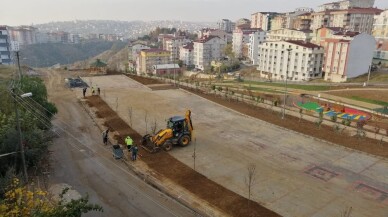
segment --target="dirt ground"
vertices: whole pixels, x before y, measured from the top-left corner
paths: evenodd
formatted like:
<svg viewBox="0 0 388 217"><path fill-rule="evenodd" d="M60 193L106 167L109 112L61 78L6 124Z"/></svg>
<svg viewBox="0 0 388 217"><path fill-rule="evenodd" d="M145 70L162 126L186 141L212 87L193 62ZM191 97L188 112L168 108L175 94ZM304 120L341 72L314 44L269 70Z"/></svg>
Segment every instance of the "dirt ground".
<svg viewBox="0 0 388 217"><path fill-rule="evenodd" d="M328 94L332 94L333 95L343 97L350 97L355 96L369 99L383 101L388 102L388 90L384 89L386 90L348 90L336 91L328 92Z"/></svg>
<svg viewBox="0 0 388 217"><path fill-rule="evenodd" d="M266 217L279 215L255 202L251 201L248 209L248 199L241 196L210 180L203 175L195 171L186 165L176 159L167 153L162 151L155 154L151 154L141 149L140 152L141 159L151 168L164 176L180 185L199 197L207 201L214 206L222 210L226 213L232 216L261 216ZM105 125L120 134L116 137L123 145L124 135L129 135L136 141L141 141L142 136L128 126L99 96L92 96L87 98L88 105L94 107L98 110L97 115L106 120Z"/></svg>

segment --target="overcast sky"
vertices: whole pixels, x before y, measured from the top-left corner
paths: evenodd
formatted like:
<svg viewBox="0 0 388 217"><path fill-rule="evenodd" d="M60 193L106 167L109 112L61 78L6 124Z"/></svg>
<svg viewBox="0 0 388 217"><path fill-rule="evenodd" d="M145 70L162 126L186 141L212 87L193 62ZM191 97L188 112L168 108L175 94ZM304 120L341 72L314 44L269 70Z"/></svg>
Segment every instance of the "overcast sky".
<svg viewBox="0 0 388 217"><path fill-rule="evenodd" d="M227 18L234 21L240 18L250 18L251 13L259 11L269 11L282 12L291 11L298 7L311 7L315 9L318 5L330 2L334 0L12 0L0 5L0 25L26 25L44 23L52 21L87 20L87 19L132 21L133 20L172 20L195 21L208 21L215 22L222 18ZM388 0L376 0L375 7L383 9L388 9Z"/></svg>

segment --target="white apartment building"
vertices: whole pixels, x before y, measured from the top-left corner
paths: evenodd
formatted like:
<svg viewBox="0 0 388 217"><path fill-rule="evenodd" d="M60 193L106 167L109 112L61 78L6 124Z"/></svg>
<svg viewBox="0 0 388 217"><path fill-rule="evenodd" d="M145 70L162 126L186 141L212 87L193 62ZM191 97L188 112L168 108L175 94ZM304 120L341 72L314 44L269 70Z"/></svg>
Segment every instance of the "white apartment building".
<svg viewBox="0 0 388 217"><path fill-rule="evenodd" d="M194 64L196 68L203 70L208 69L210 68L210 64L212 60L219 60L224 57L223 56L223 51L225 47L226 43L225 41L216 36L210 36L198 40L194 42L194 56L193 54L194 60Z"/></svg>
<svg viewBox="0 0 388 217"><path fill-rule="evenodd" d="M375 8L349 8L351 9L337 10L329 10L313 13L312 14L312 29L316 30L317 29L323 27L340 27L350 31L361 32L371 34L373 28L374 16L380 14L382 10Z"/></svg>
<svg viewBox="0 0 388 217"><path fill-rule="evenodd" d="M270 41L292 40L300 40L309 42L312 40L313 36L313 31L311 30L301 30L291 29L287 29L283 28L285 29L270 30L267 34L267 40Z"/></svg>
<svg viewBox="0 0 388 217"><path fill-rule="evenodd" d="M195 64L193 63L194 57L193 53L194 47L194 43L190 42L192 43L189 43L180 47L180 59L183 63L183 64L187 66L191 66Z"/></svg>
<svg viewBox="0 0 388 217"><path fill-rule="evenodd" d="M253 65L257 65L258 63L259 45L266 41L267 37L266 38L267 33L266 32L262 30L259 30L250 34L249 35L249 42L248 46L249 58L251 61Z"/></svg>
<svg viewBox="0 0 388 217"><path fill-rule="evenodd" d="M369 66L371 65L376 43L374 37L365 33L357 34L348 34L348 31L343 33L336 33L330 38L325 38L323 41L323 46L325 49L325 60L323 66L323 70L325 73L324 79L333 82L343 82L350 78L355 77L368 72Z"/></svg>
<svg viewBox="0 0 388 217"><path fill-rule="evenodd" d="M179 51L180 51L180 47L189 42L190 42L190 40L185 38L186 37L182 37L178 36L180 37L165 38L164 40L163 47L164 50L170 51L171 54L170 59L173 62L175 62L179 60L180 56Z"/></svg>
<svg viewBox="0 0 388 217"><path fill-rule="evenodd" d="M233 31L232 48L232 49L236 57L240 58L243 57L247 57L249 56L248 49L248 45L250 42L250 34L251 34L258 31L263 31L259 29L251 29L253 28L243 29L237 28ZM247 48L246 52L245 50L244 52L244 48Z"/></svg>
<svg viewBox="0 0 388 217"><path fill-rule="evenodd" d="M136 43L129 46L128 56L128 59L131 61L135 61L139 55L140 51L145 50L151 49L150 48L150 47L140 43Z"/></svg>
<svg viewBox="0 0 388 217"><path fill-rule="evenodd" d="M260 28L264 30L265 31L271 30L271 21L275 16L279 15L279 13L273 12L258 12L251 14L251 28Z"/></svg>
<svg viewBox="0 0 388 217"><path fill-rule="evenodd" d="M377 48L374 54L374 58L379 59L388 60L388 10L386 10L380 14L375 16L375 20L373 28L373 36L376 38L377 42Z"/></svg>
<svg viewBox="0 0 388 217"><path fill-rule="evenodd" d="M327 10L340 10L358 7L359 8L371 8L374 6L375 0L342 0L344 1L340 1L328 3L318 6L317 12L319 12Z"/></svg>
<svg viewBox="0 0 388 217"><path fill-rule="evenodd" d="M7 26L0 26L0 65L5 64L3 65L8 65L12 64L11 48L9 34L7 28Z"/></svg>
<svg viewBox="0 0 388 217"><path fill-rule="evenodd" d="M304 41L294 41L290 40L288 41L277 41L271 42L269 41L259 45L259 60L257 69L260 70L261 76L266 77L269 79L278 80L284 80L287 74L287 79L293 81L307 81L313 79L322 77L322 67L324 51L323 47Z"/></svg>

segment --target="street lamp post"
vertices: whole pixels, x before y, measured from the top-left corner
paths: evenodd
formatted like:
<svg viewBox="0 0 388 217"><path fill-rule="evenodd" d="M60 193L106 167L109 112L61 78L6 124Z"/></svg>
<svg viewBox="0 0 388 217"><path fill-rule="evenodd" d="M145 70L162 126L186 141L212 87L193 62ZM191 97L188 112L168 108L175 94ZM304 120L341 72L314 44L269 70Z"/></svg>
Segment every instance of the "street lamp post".
<svg viewBox="0 0 388 217"><path fill-rule="evenodd" d="M285 107L287 95L287 79L288 75L289 61L292 49L290 48L287 49L288 53L287 66L286 70L285 83L285 88L284 97L283 106L282 119L286 118L285 117Z"/></svg>

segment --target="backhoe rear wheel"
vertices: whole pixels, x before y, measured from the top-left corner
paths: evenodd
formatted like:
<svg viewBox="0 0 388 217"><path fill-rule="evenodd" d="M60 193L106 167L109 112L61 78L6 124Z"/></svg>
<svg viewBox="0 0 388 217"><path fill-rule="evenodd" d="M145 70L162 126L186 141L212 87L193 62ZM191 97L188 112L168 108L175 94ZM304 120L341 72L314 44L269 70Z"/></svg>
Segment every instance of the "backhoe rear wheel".
<svg viewBox="0 0 388 217"><path fill-rule="evenodd" d="M163 149L167 152L171 150L173 146L171 142L166 142L165 144L164 142Z"/></svg>
<svg viewBox="0 0 388 217"><path fill-rule="evenodd" d="M187 135L183 135L179 140L179 145L185 147L183 146L187 146L190 142L190 137Z"/></svg>

